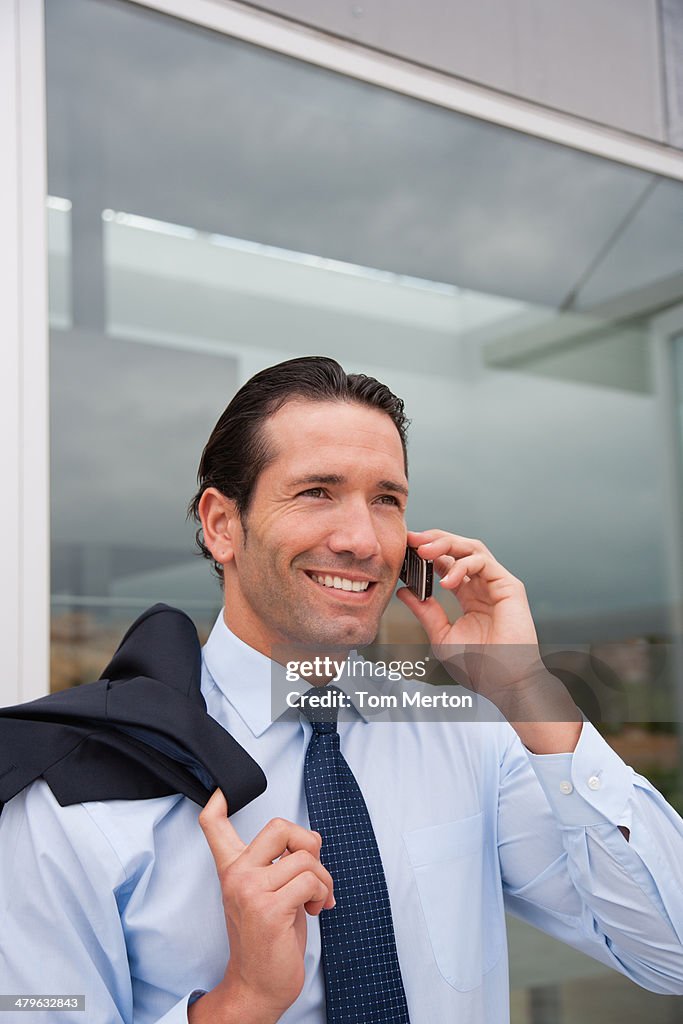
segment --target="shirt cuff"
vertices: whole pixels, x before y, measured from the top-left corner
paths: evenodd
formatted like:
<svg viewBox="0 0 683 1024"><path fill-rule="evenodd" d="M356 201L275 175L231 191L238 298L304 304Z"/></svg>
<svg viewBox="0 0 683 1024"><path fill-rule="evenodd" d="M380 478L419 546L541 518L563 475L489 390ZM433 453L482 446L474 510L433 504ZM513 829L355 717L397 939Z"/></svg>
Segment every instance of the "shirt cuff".
<svg viewBox="0 0 683 1024"><path fill-rule="evenodd" d="M537 754L527 751L533 769L555 816L561 825L571 827L585 827L608 823L617 826L631 827L630 800L633 794L633 770L621 760L590 722L584 721L577 746L573 753Z"/></svg>
<svg viewBox="0 0 683 1024"><path fill-rule="evenodd" d="M157 1020L155 1024L188 1024L188 1007L194 1003L200 996L205 995L207 990L195 989L184 997L177 1003L162 1017Z"/></svg>

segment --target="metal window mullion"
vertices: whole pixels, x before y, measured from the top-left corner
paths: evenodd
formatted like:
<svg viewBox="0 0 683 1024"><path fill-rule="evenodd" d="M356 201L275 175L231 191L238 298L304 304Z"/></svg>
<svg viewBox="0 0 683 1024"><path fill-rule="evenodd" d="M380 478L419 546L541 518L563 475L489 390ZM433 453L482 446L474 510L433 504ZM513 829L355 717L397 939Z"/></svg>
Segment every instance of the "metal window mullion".
<svg viewBox="0 0 683 1024"><path fill-rule="evenodd" d="M50 615L49 592L50 569L49 438L49 368L46 195L47 190L44 13L42 0L15 0L16 20L15 51L16 86L14 163L16 168L16 201L18 229L15 245L17 318L12 343L15 352L16 422L15 456L17 461L14 542L18 577L14 586L16 643L18 647L17 700L26 701L49 692Z"/></svg>
<svg viewBox="0 0 683 1024"><path fill-rule="evenodd" d="M680 405L683 399L679 393L673 350L675 335L683 335L683 306L654 319L651 325L651 344L653 376L659 413L660 445L659 452L664 490L663 522L667 560L666 568L669 593L669 626L672 638L675 714L680 753L679 770L683 781L683 447L681 439Z"/></svg>
<svg viewBox="0 0 683 1024"><path fill-rule="evenodd" d="M0 478L3 484L0 505L0 534L2 538L2 584L0 588L0 640L3 652L3 673L0 677L0 704L16 703L19 699L20 651L19 647L20 567L18 538L21 511L19 466L20 462L19 424L20 414L19 391L19 347L21 312L19 285L18 253L20 244L18 130L18 0L0 6L0 137L3 141L3 158L0 162L0 292L0 334L2 338L2 372L0 376Z"/></svg>

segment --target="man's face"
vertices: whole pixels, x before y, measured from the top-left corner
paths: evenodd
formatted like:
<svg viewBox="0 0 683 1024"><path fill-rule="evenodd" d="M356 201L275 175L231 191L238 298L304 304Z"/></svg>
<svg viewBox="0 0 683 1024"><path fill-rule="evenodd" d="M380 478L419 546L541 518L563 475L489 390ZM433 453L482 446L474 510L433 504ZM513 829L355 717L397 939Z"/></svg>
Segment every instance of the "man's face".
<svg viewBox="0 0 683 1024"><path fill-rule="evenodd" d="M291 401L270 418L263 428L276 456L259 475L244 522L237 522L233 559L225 565L227 624L241 639L267 654L278 644L361 646L372 641L377 634L380 617L391 597L404 556L406 541L405 510L407 487L402 447L397 429L388 415L357 403Z"/></svg>

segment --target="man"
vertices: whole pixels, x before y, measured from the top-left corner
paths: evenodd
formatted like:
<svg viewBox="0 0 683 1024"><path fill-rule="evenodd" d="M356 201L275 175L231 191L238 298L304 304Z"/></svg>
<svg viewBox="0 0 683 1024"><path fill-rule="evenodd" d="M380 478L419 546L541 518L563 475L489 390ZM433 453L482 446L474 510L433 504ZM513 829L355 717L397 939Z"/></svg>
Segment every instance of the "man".
<svg viewBox="0 0 683 1024"><path fill-rule="evenodd" d="M308 652L357 648L371 642L393 591L408 543L434 562L443 588L455 595L464 613L452 624L437 601L420 602L404 588L398 596L419 619L438 653L466 644L534 650L536 634L523 585L500 565L482 542L435 529L407 532L406 422L401 401L371 378L347 374L331 359L292 360L257 374L234 398L216 426L202 456L194 502L200 548L224 580L225 606L203 651L201 688L209 712L255 758L269 779L267 791L227 819L224 795L217 789L197 819L196 803L180 796L59 806L42 780L8 802L0 822L0 943L6 961L2 989L16 991L32 977L42 990L82 992L96 1022L255 1024L357 1020L502 1024L509 1018L504 906L657 992L683 994L683 823L655 790L623 764L569 701L566 716L519 715L520 721L376 723L356 705L337 730L305 717L271 719L272 658L291 645ZM368 810L372 837L347 828L341 861L334 831L309 827L326 810L310 751L332 730L343 760L317 766L347 772L338 801L355 800L356 821ZM513 671L506 680L508 706L518 709L544 691L547 680ZM334 920L369 911L384 914L383 936L335 933ZM337 1008L336 969L348 971L374 1013ZM392 994L373 984L374 970L353 972L352 957L369 957L384 983L383 962L392 960ZM373 843L380 855L371 892L360 899ZM32 948L40 950L41 964L25 966ZM353 956L338 946L347 937Z"/></svg>

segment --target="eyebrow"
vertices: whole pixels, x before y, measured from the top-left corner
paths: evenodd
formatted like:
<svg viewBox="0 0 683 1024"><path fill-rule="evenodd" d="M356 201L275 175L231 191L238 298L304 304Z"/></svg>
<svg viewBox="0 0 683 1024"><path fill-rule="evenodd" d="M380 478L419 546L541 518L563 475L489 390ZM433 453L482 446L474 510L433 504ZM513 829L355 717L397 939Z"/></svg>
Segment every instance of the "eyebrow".
<svg viewBox="0 0 683 1024"><path fill-rule="evenodd" d="M290 481L289 486L294 487L306 484L320 484L332 486L341 485L347 482L347 478L343 475L337 474L313 473L297 479ZM407 499L408 495L408 490L403 484L390 480L380 480L377 484L378 489L403 494Z"/></svg>

